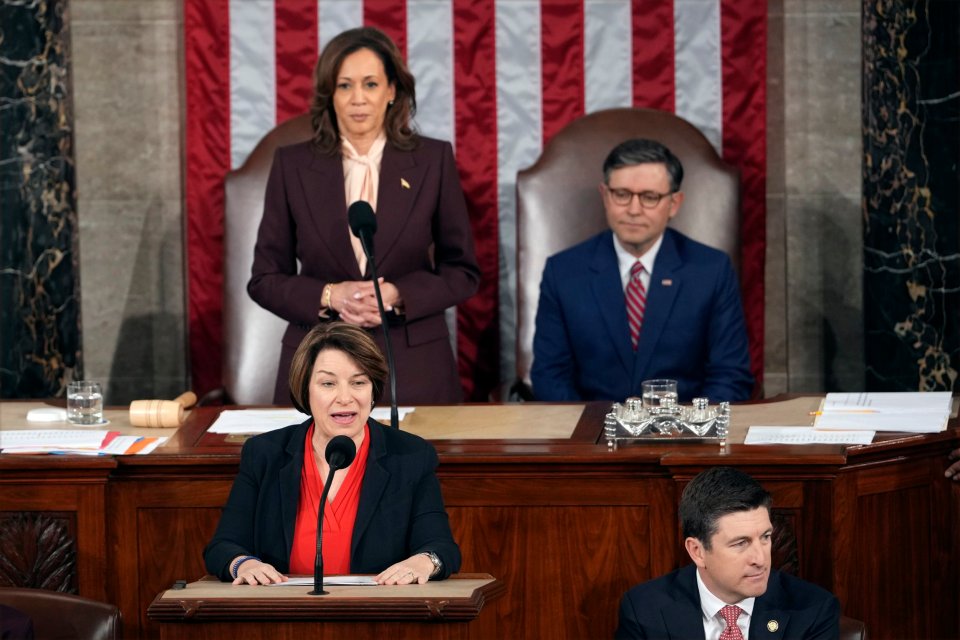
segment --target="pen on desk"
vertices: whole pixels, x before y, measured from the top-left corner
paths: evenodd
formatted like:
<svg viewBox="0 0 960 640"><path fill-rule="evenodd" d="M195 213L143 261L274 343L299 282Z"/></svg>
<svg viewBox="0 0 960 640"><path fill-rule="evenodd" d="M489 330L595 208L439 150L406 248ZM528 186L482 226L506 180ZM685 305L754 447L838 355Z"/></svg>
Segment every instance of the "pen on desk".
<svg viewBox="0 0 960 640"><path fill-rule="evenodd" d="M822 411L810 411L808 415L817 416L828 414L873 414L880 413L876 410L872 410L866 409L867 410L839 409L834 410Z"/></svg>

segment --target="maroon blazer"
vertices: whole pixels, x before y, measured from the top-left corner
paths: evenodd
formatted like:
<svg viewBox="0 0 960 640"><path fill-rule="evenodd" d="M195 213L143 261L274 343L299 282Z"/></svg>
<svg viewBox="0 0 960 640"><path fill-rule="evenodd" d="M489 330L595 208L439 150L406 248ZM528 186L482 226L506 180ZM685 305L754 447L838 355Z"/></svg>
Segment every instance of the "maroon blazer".
<svg viewBox="0 0 960 640"><path fill-rule="evenodd" d="M378 229L373 239L378 276L396 285L404 302L404 315L390 314L391 340L396 362L398 401L405 404L459 402L462 392L443 311L476 293L480 280L467 209L450 143L421 136L418 148L408 152L387 144L381 161L377 214ZM322 291L327 283L363 280L350 243L341 154L321 155L309 141L277 149L267 185L264 212L258 233L248 293L255 302L289 322L282 344L274 401L283 405L290 402L287 380L292 355L308 330L320 321ZM371 333L383 351L383 332L378 327Z"/></svg>

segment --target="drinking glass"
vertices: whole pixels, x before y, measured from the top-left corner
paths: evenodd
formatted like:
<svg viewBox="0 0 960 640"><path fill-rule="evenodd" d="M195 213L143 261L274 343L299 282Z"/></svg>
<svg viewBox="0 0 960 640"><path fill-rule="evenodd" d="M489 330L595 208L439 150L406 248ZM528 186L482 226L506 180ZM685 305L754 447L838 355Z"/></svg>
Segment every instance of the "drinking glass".
<svg viewBox="0 0 960 640"><path fill-rule="evenodd" d="M642 399L644 407L650 411L655 413L662 408L673 408L678 404L677 381L668 379L654 379L642 381Z"/></svg>
<svg viewBox="0 0 960 640"><path fill-rule="evenodd" d="M67 420L73 424L80 425L96 425L104 423L103 412L103 402L102 391L100 383L91 381L76 381L68 383L67 396Z"/></svg>

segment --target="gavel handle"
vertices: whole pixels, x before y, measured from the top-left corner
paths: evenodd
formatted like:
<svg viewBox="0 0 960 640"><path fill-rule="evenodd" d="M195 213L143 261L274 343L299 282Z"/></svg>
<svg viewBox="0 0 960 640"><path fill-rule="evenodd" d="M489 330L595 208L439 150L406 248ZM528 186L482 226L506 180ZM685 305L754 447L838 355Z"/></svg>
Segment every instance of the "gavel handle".
<svg viewBox="0 0 960 640"><path fill-rule="evenodd" d="M197 403L197 397L195 393L191 391L186 391L174 399L173 401L178 403L182 405L185 409L190 407Z"/></svg>

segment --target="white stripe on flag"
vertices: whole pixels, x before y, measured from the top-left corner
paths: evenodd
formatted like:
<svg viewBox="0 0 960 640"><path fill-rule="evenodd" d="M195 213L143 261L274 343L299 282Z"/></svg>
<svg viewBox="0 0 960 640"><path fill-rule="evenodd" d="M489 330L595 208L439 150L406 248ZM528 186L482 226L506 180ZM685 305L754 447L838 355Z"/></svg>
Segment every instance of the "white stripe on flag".
<svg viewBox="0 0 960 640"><path fill-rule="evenodd" d="M322 51L324 46L334 37L343 31L363 26L363 0L318 0L318 7L317 11L319 23L317 31L319 40L318 51Z"/></svg>
<svg viewBox="0 0 960 640"><path fill-rule="evenodd" d="M722 153L722 92L720 0L675 0L674 10L675 28L675 113L699 128L718 152Z"/></svg>
<svg viewBox="0 0 960 640"><path fill-rule="evenodd" d="M500 370L502 387L508 388L516 377L516 333L517 317L516 294L516 212L515 189L517 171L533 164L539 155L542 145L542 111L540 17L540 5L538 1L499 0L496 5L497 145L498 151L499 321L501 345Z"/></svg>
<svg viewBox="0 0 960 640"><path fill-rule="evenodd" d="M455 146L454 108L453 22L451 3L434 0L407 0L407 62L416 81L416 92L419 97L416 124L423 135L449 141Z"/></svg>
<svg viewBox="0 0 960 640"><path fill-rule="evenodd" d="M585 0L584 9L585 34L584 61L585 109L588 114L602 109L633 106L632 93L631 6L630 0Z"/></svg>
<svg viewBox="0 0 960 640"><path fill-rule="evenodd" d="M417 128L423 135L449 141L456 150L454 115L454 69L452 4L448 1L426 0L407 0L407 62L416 81L416 92L418 96L418 111L415 120ZM453 352L457 353L456 307L446 309L445 316Z"/></svg>
<svg viewBox="0 0 960 640"><path fill-rule="evenodd" d="M230 156L232 169L239 167L260 139L276 125L275 17L273 0L230 0L229 6L230 74Z"/></svg>

